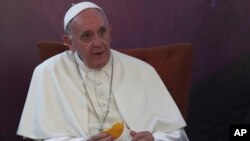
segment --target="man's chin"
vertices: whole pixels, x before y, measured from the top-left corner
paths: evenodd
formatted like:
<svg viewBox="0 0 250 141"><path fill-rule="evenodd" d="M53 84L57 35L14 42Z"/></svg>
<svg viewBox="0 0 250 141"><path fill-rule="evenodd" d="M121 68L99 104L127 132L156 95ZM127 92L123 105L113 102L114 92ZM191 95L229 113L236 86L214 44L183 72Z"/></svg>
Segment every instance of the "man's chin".
<svg viewBox="0 0 250 141"><path fill-rule="evenodd" d="M92 64L95 69L99 69L103 67L108 63L109 59L108 55L105 53L101 53L103 54L97 54L92 56L93 63Z"/></svg>
<svg viewBox="0 0 250 141"><path fill-rule="evenodd" d="M105 61L105 62L102 60L98 61L97 60L94 64L93 62L92 68L96 69L100 69L105 66L108 62L109 61Z"/></svg>

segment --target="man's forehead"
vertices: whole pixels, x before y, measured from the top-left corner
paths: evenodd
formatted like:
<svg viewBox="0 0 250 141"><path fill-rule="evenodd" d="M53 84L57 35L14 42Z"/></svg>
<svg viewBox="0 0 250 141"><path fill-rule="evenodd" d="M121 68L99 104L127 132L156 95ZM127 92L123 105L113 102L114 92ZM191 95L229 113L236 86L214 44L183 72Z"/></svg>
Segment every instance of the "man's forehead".
<svg viewBox="0 0 250 141"><path fill-rule="evenodd" d="M85 10L80 13L71 20L73 21L71 21L74 26L74 23L78 24L82 26L87 26L96 25L105 26L107 25L105 19L105 18L102 13L101 11L94 9L89 9Z"/></svg>

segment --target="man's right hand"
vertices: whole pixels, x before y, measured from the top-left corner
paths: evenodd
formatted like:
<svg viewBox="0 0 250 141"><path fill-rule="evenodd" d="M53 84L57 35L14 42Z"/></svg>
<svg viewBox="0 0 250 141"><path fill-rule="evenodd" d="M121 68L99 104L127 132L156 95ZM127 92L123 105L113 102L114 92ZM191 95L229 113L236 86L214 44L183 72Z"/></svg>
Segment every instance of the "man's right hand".
<svg viewBox="0 0 250 141"><path fill-rule="evenodd" d="M99 133L90 137L87 141L115 141L116 139L112 136L106 133L100 132L102 133Z"/></svg>

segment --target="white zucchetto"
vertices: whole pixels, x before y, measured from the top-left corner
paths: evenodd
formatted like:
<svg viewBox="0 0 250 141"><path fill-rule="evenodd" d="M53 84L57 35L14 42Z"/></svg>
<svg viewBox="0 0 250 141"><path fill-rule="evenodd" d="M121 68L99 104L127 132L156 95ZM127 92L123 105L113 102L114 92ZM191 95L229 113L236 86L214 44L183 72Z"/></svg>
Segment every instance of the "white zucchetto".
<svg viewBox="0 0 250 141"><path fill-rule="evenodd" d="M77 15L82 11L90 8L94 8L98 9L102 11L102 9L98 6L95 4L91 2L85 1L86 2L82 2L75 4L71 7L69 9L66 13L64 19L64 31L66 31L66 28L69 22Z"/></svg>

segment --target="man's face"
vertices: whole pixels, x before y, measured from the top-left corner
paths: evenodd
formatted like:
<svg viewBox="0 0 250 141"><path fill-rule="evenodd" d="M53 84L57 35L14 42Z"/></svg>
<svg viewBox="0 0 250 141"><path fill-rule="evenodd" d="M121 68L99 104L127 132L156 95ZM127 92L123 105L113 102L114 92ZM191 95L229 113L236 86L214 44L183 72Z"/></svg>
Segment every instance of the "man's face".
<svg viewBox="0 0 250 141"><path fill-rule="evenodd" d="M111 29L108 24L105 20L104 16L101 12L96 9L87 9L78 14L72 21L70 26L71 30L71 35L69 36L69 40L70 40L68 44L69 48L74 51L77 51L79 55L84 62L89 68L98 69L99 69L106 65L109 60L110 56L110 45L111 39L110 35Z"/></svg>

